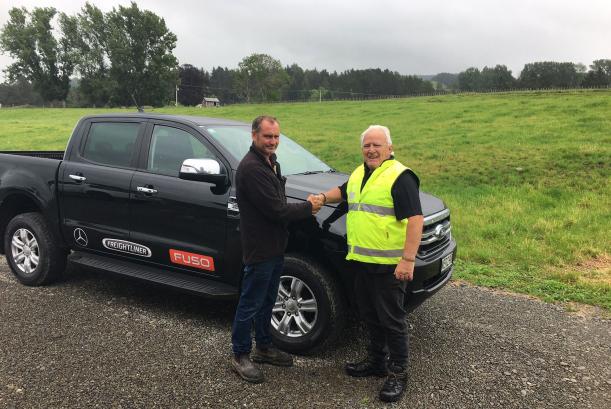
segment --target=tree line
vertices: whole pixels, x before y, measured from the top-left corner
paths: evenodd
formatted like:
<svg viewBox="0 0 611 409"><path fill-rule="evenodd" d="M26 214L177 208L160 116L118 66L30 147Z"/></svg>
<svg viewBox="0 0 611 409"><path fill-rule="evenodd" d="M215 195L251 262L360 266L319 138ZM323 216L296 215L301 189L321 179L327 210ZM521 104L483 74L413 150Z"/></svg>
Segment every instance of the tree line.
<svg viewBox="0 0 611 409"><path fill-rule="evenodd" d="M514 78L505 65L497 65L493 67L485 67L480 71L477 67L472 67L456 75L446 73L437 75L432 79L441 83L443 88L465 91L482 91L522 89L570 88L589 87L611 87L611 59L599 59L592 63L589 70L582 64L576 64L569 62L536 62L526 64L518 77Z"/></svg>
<svg viewBox="0 0 611 409"><path fill-rule="evenodd" d="M178 38L166 26L164 19L147 10L141 10L133 1L129 7L119 6L106 13L88 2L74 16L62 13L51 7L28 9L14 7L9 12L9 19L0 32L0 51L11 56L15 62L5 69L8 81L0 86L0 103L7 105L36 105L56 103L73 106L93 106L164 105L174 102L175 96L182 105L198 105L205 96L219 98L223 103L326 100L400 96L443 91L472 91L611 86L611 59L595 60L588 70L584 65L567 62L537 62L526 64L516 79L504 64L480 69L473 67L457 74L441 73L431 77L405 75L386 69L347 70L342 72L303 68L296 64L283 66L280 61L266 54L253 54L242 59L237 68L215 67L210 72L187 63L180 65L173 53Z"/></svg>
<svg viewBox="0 0 611 409"><path fill-rule="evenodd" d="M434 88L432 83L413 75L404 75L385 69L348 70L340 73L314 69L304 69L297 64L283 67L280 61L266 54L252 54L241 61L236 69L221 67L214 67L211 72L186 64L179 67L180 84L178 88L178 102L183 105L195 105L201 103L203 96L216 96L224 103L294 101L313 101L335 99L361 99L376 96L388 96L432 92Z"/></svg>

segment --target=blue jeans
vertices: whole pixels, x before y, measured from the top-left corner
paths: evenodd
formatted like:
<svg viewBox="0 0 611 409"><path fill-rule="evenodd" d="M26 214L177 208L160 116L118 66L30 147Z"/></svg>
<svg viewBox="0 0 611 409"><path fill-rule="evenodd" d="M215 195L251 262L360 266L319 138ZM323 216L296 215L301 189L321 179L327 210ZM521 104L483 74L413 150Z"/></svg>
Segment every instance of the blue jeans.
<svg viewBox="0 0 611 409"><path fill-rule="evenodd" d="M240 297L235 316L232 329L232 352L237 355L250 353L252 348L251 331L254 319L255 339L258 346L269 346L272 342L270 331L272 310L277 298L280 276L283 269L284 256L279 256L265 261L245 266Z"/></svg>

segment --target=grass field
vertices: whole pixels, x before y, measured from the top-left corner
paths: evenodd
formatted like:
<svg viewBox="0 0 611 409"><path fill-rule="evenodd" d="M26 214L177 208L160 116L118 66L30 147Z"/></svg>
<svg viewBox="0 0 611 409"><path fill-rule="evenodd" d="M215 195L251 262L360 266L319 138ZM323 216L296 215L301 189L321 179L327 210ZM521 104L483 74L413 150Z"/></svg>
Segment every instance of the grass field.
<svg viewBox="0 0 611 409"><path fill-rule="evenodd" d="M555 93L527 93L445 96L362 102L332 102L301 104L238 105L215 109L165 108L155 112L218 116L249 121L258 114L268 113L278 117L284 132L339 170L349 172L361 161L358 136L370 123L386 124L391 129L396 156L420 175L422 189L443 198L452 211L453 232L460 246L456 277L478 284L530 294L548 300L581 302L611 308L611 91L580 91ZM61 109L0 109L0 150L24 150L63 149L74 125L81 115L111 110Z"/></svg>

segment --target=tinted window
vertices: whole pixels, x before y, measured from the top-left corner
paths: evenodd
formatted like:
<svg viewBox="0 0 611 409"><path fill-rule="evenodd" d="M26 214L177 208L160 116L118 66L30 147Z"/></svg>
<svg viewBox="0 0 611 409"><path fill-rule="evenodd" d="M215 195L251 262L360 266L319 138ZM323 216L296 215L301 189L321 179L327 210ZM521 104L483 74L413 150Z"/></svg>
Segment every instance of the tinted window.
<svg viewBox="0 0 611 409"><path fill-rule="evenodd" d="M147 169L153 172L171 176L178 176L182 164L185 159L204 158L210 158L215 159L215 157L204 144L189 133L176 128L166 126L156 125L154 128L149 152Z"/></svg>
<svg viewBox="0 0 611 409"><path fill-rule="evenodd" d="M140 123L116 123L105 122L101 123L92 123L83 153L84 158L98 163L115 166L129 167L140 127Z"/></svg>

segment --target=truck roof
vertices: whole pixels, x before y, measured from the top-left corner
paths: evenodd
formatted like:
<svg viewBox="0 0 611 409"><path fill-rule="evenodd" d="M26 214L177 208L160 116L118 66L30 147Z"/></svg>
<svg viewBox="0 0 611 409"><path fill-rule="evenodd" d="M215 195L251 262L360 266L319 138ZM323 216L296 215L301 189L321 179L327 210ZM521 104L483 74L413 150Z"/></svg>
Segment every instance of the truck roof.
<svg viewBox="0 0 611 409"><path fill-rule="evenodd" d="M229 119L208 117L203 116L185 115L157 114L151 113L110 113L106 114L87 115L83 118L140 118L164 120L185 123L189 123L198 126L207 126L214 125L212 126L225 125L249 125L248 123Z"/></svg>

